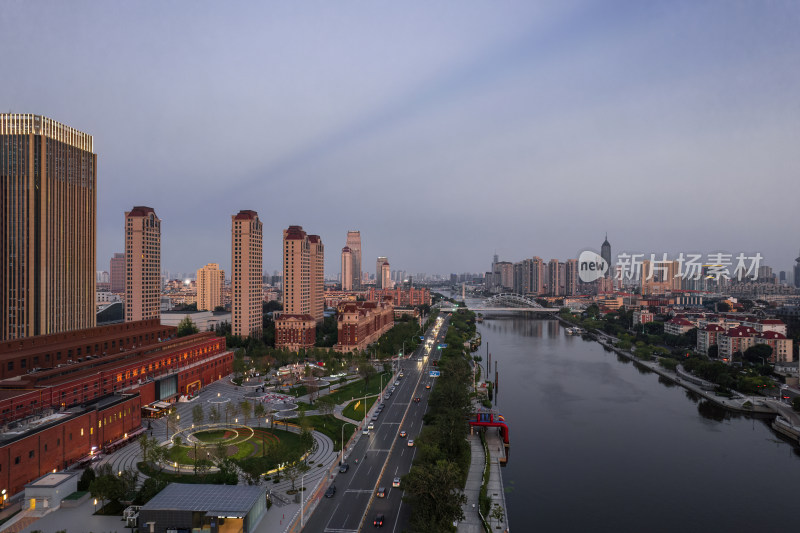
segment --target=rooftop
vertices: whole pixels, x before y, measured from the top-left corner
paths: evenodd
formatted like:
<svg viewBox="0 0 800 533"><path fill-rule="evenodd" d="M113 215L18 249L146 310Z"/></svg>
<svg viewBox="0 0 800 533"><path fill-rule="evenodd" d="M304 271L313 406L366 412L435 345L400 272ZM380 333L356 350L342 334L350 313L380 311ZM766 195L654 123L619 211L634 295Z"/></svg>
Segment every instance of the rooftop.
<svg viewBox="0 0 800 533"><path fill-rule="evenodd" d="M211 515L224 516L236 516L242 518L250 511L259 499L265 497L266 487L262 486L234 485L188 484L170 483L168 486L142 507L142 511L153 510L204 511Z"/></svg>

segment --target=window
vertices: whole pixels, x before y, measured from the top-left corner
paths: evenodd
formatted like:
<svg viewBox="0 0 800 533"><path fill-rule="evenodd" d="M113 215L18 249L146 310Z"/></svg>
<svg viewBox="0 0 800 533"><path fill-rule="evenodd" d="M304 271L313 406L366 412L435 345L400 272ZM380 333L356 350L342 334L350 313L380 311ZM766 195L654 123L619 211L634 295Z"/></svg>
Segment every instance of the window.
<svg viewBox="0 0 800 533"><path fill-rule="evenodd" d="M30 450L29 453L29 459L33 458L35 454L34 455L34 450Z"/></svg>
<svg viewBox="0 0 800 533"><path fill-rule="evenodd" d="M8 371L12 371L14 368L14 363L13 361L9 361L7 367L8 365Z"/></svg>
<svg viewBox="0 0 800 533"><path fill-rule="evenodd" d="M20 463L20 456L16 456L15 459L15 465L21 464Z"/></svg>

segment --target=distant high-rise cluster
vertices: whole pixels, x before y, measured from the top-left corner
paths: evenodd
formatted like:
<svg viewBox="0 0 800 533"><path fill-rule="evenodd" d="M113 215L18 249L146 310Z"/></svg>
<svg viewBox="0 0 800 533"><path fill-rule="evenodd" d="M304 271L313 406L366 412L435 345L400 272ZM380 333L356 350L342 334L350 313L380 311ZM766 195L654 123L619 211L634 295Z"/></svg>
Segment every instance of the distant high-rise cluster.
<svg viewBox="0 0 800 533"><path fill-rule="evenodd" d="M256 211L242 210L237 214L232 216L232 331L234 335L259 337L263 329L263 289L262 285L263 263L263 225Z"/></svg>
<svg viewBox="0 0 800 533"><path fill-rule="evenodd" d="M160 317L161 279L161 221L157 216L153 208L145 206L137 206L125 214L125 254L126 262L125 321L128 322Z"/></svg>
<svg viewBox="0 0 800 533"><path fill-rule="evenodd" d="M793 268L794 276L794 285L796 288L800 288L800 256L795 260L795 264Z"/></svg>
<svg viewBox="0 0 800 533"><path fill-rule="evenodd" d="M0 270L0 340L15 339L95 326L96 210L96 173L97 157L93 150L93 137L41 115L0 113Z"/></svg>
<svg viewBox="0 0 800 533"><path fill-rule="evenodd" d="M110 274L110 291L114 293L121 294L125 292L126 282L126 261L124 253L115 253L110 260L109 270Z"/></svg>

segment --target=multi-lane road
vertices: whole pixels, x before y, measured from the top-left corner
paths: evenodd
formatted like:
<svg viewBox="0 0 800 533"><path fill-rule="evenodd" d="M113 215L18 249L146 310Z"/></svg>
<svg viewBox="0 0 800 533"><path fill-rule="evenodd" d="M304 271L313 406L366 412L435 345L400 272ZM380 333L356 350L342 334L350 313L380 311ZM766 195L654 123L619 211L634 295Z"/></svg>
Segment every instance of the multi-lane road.
<svg viewBox="0 0 800 533"><path fill-rule="evenodd" d="M303 532L347 533L373 529L376 516L384 515L383 528L394 533L409 529L410 507L402 502L403 487L392 487L394 478L401 477L409 471L416 453L416 447L408 445L409 440L415 439L422 429L422 417L427 410L429 394L435 380L429 376L431 362L440 358L439 342L443 342L447 328L447 320L443 319L440 327L438 320L426 334L426 339L411 356L399 363L403 376L395 375L398 384L390 383L386 390L395 389L391 396L380 398L375 404L384 403L383 409L368 437L364 434L344 461L351 466L347 472L337 474L333 481L336 491L332 498L323 498L303 527ZM380 488L384 488L382 497L377 496ZM407 437L400 437L400 431L406 431ZM430 352L425 348L429 343L431 347Z"/></svg>

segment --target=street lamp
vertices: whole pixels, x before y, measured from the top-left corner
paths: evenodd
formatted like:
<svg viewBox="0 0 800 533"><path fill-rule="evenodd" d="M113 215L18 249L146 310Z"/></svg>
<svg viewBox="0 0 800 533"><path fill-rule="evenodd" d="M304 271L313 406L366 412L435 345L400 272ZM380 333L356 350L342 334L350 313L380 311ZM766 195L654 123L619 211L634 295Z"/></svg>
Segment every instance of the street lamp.
<svg viewBox="0 0 800 533"><path fill-rule="evenodd" d="M304 490L304 478L306 474L301 475L301 529L304 525L304 503L305 499Z"/></svg>
<svg viewBox="0 0 800 533"><path fill-rule="evenodd" d="M347 422L345 422L341 427L341 458L339 462L340 466L344 461L344 452L343 433L344 427L349 424L350 425L356 426L355 424Z"/></svg>

